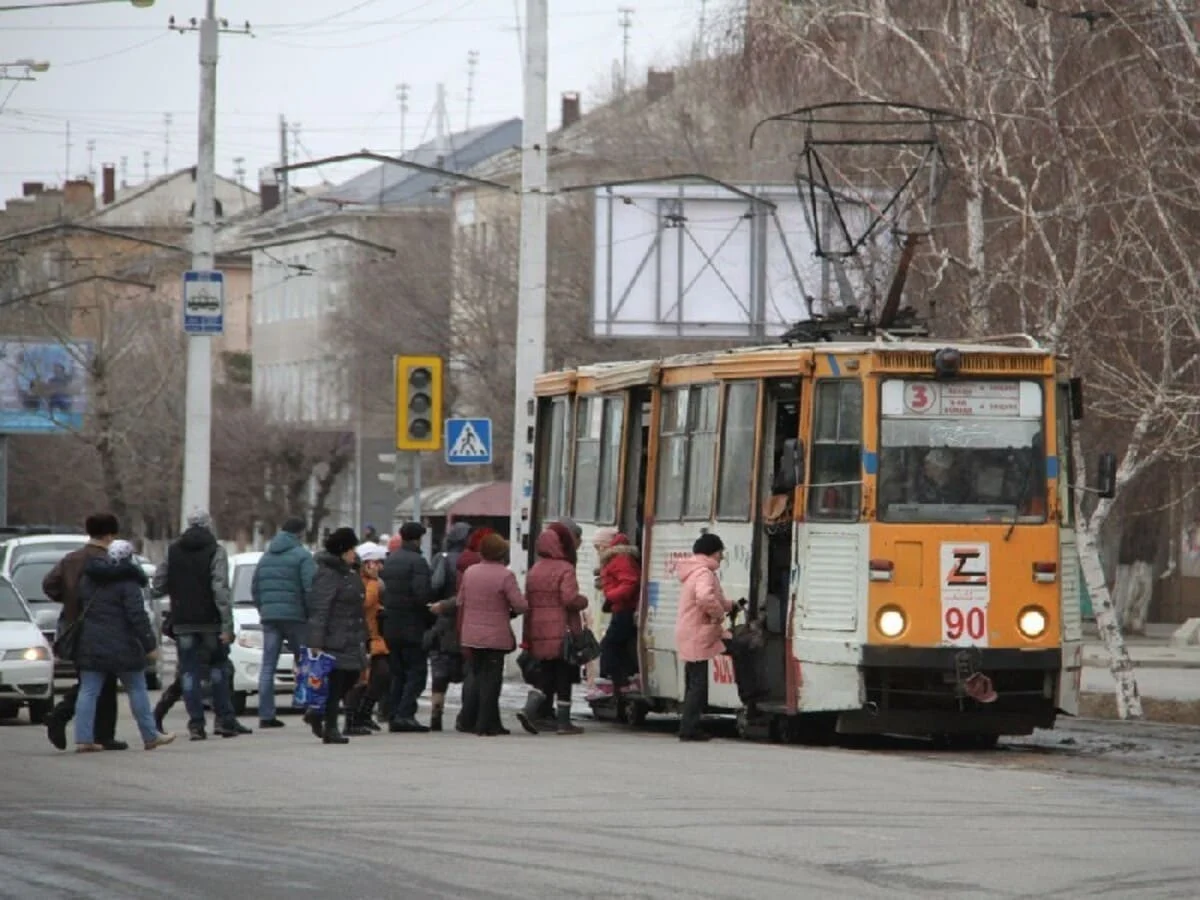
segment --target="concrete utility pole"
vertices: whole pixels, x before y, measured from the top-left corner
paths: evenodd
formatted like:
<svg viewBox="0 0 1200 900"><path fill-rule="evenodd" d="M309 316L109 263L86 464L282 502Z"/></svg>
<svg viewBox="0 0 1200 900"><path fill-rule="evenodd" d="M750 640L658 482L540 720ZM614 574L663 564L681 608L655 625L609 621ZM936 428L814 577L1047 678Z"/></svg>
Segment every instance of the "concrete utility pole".
<svg viewBox="0 0 1200 900"><path fill-rule="evenodd" d="M448 147L447 135L448 133L445 85L439 82L436 89L435 127L436 145L438 153L446 154Z"/></svg>
<svg viewBox="0 0 1200 900"><path fill-rule="evenodd" d="M397 84L396 93L397 99L399 103L400 115L400 153L397 155L402 158L407 150L406 133L407 115L409 111L408 102L409 90L410 86L406 83Z"/></svg>
<svg viewBox="0 0 1200 900"><path fill-rule="evenodd" d="M285 116L280 114L280 153L281 169L279 173L279 180L282 206L285 212L288 208L290 190L289 183L289 173L287 167L289 163L288 152L288 124Z"/></svg>
<svg viewBox="0 0 1200 900"><path fill-rule="evenodd" d="M634 9L622 6L619 10L619 25L623 33L622 46L621 94L626 94L628 87L629 50Z"/></svg>
<svg viewBox="0 0 1200 900"><path fill-rule="evenodd" d="M211 272L215 267L215 167L216 81L218 54L219 23L215 14L215 0L206 0L205 16L199 24L199 48L200 82L196 192L193 220L192 271ZM212 348L210 335L188 335L187 347L184 470L181 515L183 519L181 525L186 528L186 517L193 508L208 509L210 500L212 402Z"/></svg>
<svg viewBox="0 0 1200 900"><path fill-rule="evenodd" d="M528 540L532 505L534 432L536 427L535 378L544 369L546 320L548 144L547 135L548 0L526 0L526 47L522 157L522 178L514 423L511 486L511 565L521 583L528 566L528 548L522 541Z"/></svg>
<svg viewBox="0 0 1200 900"><path fill-rule="evenodd" d="M464 130L470 129L475 83L480 54L476 49L468 52L467 75L466 106L464 125Z"/></svg>

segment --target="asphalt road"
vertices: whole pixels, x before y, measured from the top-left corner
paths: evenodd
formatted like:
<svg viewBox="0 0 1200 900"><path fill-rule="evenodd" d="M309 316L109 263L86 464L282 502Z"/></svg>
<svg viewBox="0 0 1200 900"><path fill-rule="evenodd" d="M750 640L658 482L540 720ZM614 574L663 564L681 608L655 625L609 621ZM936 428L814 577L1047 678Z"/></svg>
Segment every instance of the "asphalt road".
<svg viewBox="0 0 1200 900"><path fill-rule="evenodd" d="M355 739L347 747L322 746L294 716L283 730L197 744L181 742L158 751L78 755L53 751L40 728L21 724L0 728L4 772L0 826L0 896L19 898L376 898L841 898L1195 897L1200 877L1200 808L1194 789L1162 781L1069 774L1050 764L1065 736L973 756L897 747L820 749L723 740L681 746L664 725L637 732L590 722L584 736L381 735ZM1080 757L1079 744L1067 744L1065 758ZM178 707L168 726L184 724Z"/></svg>

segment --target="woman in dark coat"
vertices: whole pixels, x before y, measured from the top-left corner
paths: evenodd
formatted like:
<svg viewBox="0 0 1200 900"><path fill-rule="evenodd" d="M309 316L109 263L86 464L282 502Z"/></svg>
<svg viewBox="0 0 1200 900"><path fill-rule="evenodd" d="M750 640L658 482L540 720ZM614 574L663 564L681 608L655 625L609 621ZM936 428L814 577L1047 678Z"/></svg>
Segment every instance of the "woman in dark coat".
<svg viewBox="0 0 1200 900"><path fill-rule="evenodd" d="M82 617L75 657L80 677L80 690L77 701L75 724L76 752L93 752L105 749L93 739L97 700L107 677L114 674L125 687L131 710L148 751L173 742L174 734L161 734L155 722L148 693L145 675L147 659L157 657L157 642L144 605L145 574L133 559L133 547L129 542L117 540L110 545L106 556L88 560L79 588Z"/></svg>
<svg viewBox="0 0 1200 900"><path fill-rule="evenodd" d="M358 538L351 528L339 528L326 538L323 552L316 556L317 572L306 600L308 615L308 647L312 653L326 653L334 657L335 667L330 676L329 690L323 718L311 715L306 717L315 734L327 744L345 744L350 741L338 730L337 721L342 700L357 682L365 663L366 626L363 613L365 590L362 579L355 567Z"/></svg>

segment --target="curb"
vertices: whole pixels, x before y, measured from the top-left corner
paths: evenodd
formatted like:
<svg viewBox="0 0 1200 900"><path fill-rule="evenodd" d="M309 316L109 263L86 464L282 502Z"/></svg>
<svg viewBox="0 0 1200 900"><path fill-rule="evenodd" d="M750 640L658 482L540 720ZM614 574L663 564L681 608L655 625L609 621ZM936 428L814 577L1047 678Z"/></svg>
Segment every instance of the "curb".
<svg viewBox="0 0 1200 900"><path fill-rule="evenodd" d="M1134 669L1168 669L1185 670L1200 669L1200 659L1131 659ZM1110 662L1107 656L1085 655L1083 659L1083 667L1088 668L1110 669Z"/></svg>

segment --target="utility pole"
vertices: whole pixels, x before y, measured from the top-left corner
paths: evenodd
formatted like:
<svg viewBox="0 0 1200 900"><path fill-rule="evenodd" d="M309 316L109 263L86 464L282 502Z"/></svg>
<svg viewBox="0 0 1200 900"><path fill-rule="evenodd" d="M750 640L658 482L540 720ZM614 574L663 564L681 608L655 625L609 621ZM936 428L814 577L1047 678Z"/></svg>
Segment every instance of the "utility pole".
<svg viewBox="0 0 1200 900"><path fill-rule="evenodd" d="M173 122L173 118L172 113L168 112L164 114L164 140L163 173L165 175L170 173L170 157L171 135L171 129Z"/></svg>
<svg viewBox="0 0 1200 900"><path fill-rule="evenodd" d="M143 182L149 182L150 178L150 162L151 154L148 150L143 152Z"/></svg>
<svg viewBox="0 0 1200 900"><path fill-rule="evenodd" d="M64 182L71 180L71 151L72 147L70 121L65 122L65 167Z"/></svg>
<svg viewBox="0 0 1200 900"><path fill-rule="evenodd" d="M95 181L94 156L97 142L93 139L89 139L86 143L86 148L88 156L88 165L87 170L89 179L94 185Z"/></svg>
<svg viewBox="0 0 1200 900"><path fill-rule="evenodd" d="M406 138L406 129L407 115L409 111L408 101L410 85L406 83L400 83L396 88L396 96L399 103L400 113L400 152L399 157L403 157L407 149Z"/></svg>
<svg viewBox="0 0 1200 900"><path fill-rule="evenodd" d="M128 186L128 156L120 156L120 187L123 189Z"/></svg>
<svg viewBox="0 0 1200 900"><path fill-rule="evenodd" d="M285 116L281 114L279 119L280 131L280 156L282 169L279 173L279 179L282 205L284 210L287 210L290 191L289 182L289 174L287 167L289 163L288 154L288 124Z"/></svg>
<svg viewBox="0 0 1200 900"><path fill-rule="evenodd" d="M626 94L628 87L629 50L631 37L632 19L634 11L631 7L621 7L619 11L619 26L623 32L622 43L623 47L622 56L621 93Z"/></svg>
<svg viewBox="0 0 1200 900"><path fill-rule="evenodd" d="M471 50L468 54L468 64L465 119L464 124L464 130L469 130L470 126L474 95L474 88L477 70L479 62L479 51L475 50Z"/></svg>
<svg viewBox="0 0 1200 900"><path fill-rule="evenodd" d="M302 127L302 123L298 122L291 123L292 141L292 156L295 160L299 161L301 144L300 137L300 132Z"/></svg>
<svg viewBox="0 0 1200 900"><path fill-rule="evenodd" d="M547 132L548 0L526 0L526 23L523 132L521 149L522 173L514 425L510 516L513 569L521 583L528 566L531 518L536 410L533 382L545 365L547 244L547 200L548 160Z"/></svg>
<svg viewBox="0 0 1200 900"><path fill-rule="evenodd" d="M436 135L436 146L439 153L445 153L447 148L447 117L445 84L438 83L436 93L435 129Z"/></svg>

